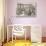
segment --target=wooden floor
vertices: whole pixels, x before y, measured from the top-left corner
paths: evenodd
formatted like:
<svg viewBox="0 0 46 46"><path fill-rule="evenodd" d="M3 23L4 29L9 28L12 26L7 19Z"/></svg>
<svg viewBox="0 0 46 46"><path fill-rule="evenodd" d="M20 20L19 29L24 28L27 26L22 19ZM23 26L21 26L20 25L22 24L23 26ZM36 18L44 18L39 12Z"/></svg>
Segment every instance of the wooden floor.
<svg viewBox="0 0 46 46"><path fill-rule="evenodd" d="M42 37L42 42L46 42L46 37Z"/></svg>
<svg viewBox="0 0 46 46"><path fill-rule="evenodd" d="M31 43L30 41L18 40L14 41L16 40L12 41L14 42L11 41L7 43L6 43L2 46L46 46L46 43Z"/></svg>
<svg viewBox="0 0 46 46"><path fill-rule="evenodd" d="M2 46L31 46L31 42L29 41L20 40L16 40L16 41L11 42L13 41L11 41L7 43L6 43Z"/></svg>

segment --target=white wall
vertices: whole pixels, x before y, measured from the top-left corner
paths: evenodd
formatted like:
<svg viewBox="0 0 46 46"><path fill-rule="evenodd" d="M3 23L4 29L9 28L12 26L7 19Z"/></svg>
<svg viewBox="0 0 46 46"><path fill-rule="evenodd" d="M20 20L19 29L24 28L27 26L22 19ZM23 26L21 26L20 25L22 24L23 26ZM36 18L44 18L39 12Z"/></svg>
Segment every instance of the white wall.
<svg viewBox="0 0 46 46"><path fill-rule="evenodd" d="M37 13L36 17L14 17L16 16L15 12L16 14L16 1L18 0L7 0L7 16L11 16L10 18L12 18L10 22L9 18L7 24L8 23L9 24L13 23L11 24L38 24L42 25L43 28L43 38L45 36L46 38L46 33L45 34L44 32L46 32L46 4L46 0L36 0L37 4ZM23 2L28 2L32 0L30 0L23 0ZM45 26L45 30L44 28ZM7 17L7 18L8 18L9 17Z"/></svg>

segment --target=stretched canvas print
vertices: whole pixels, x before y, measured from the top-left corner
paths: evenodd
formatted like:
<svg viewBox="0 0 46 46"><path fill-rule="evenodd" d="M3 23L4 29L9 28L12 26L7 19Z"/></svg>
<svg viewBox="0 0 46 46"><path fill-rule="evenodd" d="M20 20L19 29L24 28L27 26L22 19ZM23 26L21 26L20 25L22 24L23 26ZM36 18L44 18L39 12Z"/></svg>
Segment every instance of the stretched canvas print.
<svg viewBox="0 0 46 46"><path fill-rule="evenodd" d="M24 2L23 0L17 0L17 4L15 5L17 5L16 10L16 16L22 16L26 17L24 16L29 17L30 16L31 17L35 17L36 15L36 4L37 6L36 2L31 0L30 4L28 1Z"/></svg>

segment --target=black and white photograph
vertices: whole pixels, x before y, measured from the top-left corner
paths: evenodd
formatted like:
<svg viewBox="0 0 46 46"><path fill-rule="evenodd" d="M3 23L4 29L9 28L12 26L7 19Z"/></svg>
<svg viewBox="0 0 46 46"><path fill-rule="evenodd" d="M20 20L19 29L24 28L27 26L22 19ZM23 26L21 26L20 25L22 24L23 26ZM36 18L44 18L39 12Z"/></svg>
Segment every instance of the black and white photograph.
<svg viewBox="0 0 46 46"><path fill-rule="evenodd" d="M35 2L35 7L33 4L29 4L17 3L16 14L19 18L19 16L22 17L20 16L27 17L35 17L36 15L36 4Z"/></svg>

